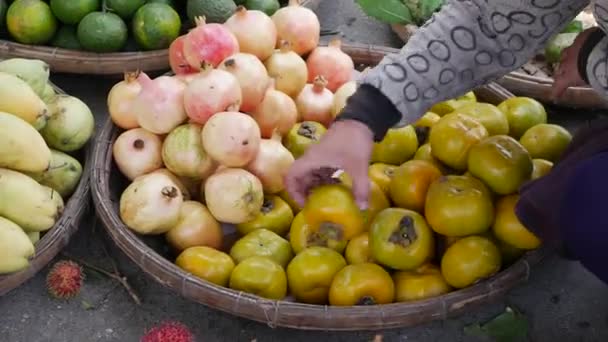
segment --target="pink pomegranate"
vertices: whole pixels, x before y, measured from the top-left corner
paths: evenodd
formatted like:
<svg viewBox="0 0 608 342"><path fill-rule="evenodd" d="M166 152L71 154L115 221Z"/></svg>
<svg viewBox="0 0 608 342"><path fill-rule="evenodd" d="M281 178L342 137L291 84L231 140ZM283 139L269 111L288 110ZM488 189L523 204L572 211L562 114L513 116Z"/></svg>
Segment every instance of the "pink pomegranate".
<svg viewBox="0 0 608 342"><path fill-rule="evenodd" d="M196 17L196 24L197 26L188 33L184 41L183 48L184 55L190 66L198 71L204 63L209 63L215 67L229 56L239 52L239 47L238 42L234 34L223 25L215 23L206 23L204 17Z"/></svg>

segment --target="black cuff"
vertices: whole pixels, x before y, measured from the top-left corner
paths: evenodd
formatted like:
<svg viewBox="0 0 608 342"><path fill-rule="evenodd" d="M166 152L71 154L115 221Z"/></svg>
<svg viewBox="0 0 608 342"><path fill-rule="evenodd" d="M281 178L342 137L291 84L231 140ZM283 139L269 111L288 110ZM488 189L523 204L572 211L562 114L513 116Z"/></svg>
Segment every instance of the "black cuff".
<svg viewBox="0 0 608 342"><path fill-rule="evenodd" d="M589 82L587 73L586 69L589 56L593 50L593 49L599 42L599 41L605 37L605 33L600 29L597 29L591 32L581 47L577 61L577 65L579 74L584 81L588 84Z"/></svg>
<svg viewBox="0 0 608 342"><path fill-rule="evenodd" d="M377 143L382 140L390 128L399 122L401 114L389 99L376 88L370 85L362 84L357 90L347 101L347 103L341 114L336 117L336 121L347 120L355 120L363 123L370 128L374 135L374 139Z"/></svg>

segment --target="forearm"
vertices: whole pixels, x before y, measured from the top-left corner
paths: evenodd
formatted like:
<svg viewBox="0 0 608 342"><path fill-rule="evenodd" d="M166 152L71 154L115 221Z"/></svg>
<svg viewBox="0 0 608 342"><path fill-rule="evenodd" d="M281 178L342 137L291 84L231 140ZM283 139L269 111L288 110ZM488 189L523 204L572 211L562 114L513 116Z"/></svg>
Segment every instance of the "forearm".
<svg viewBox="0 0 608 342"><path fill-rule="evenodd" d="M486 83L516 69L530 59L549 38L568 24L589 1L554 1L554 6L548 1L526 0L512 3L501 0L470 0L454 1L449 2L421 28L412 37L399 54L386 56L380 64L366 73L360 83L374 87L389 100L396 115L387 115L384 120L397 120L404 124L415 122L435 103L459 96L476 87ZM347 107L345 118L364 115Z"/></svg>

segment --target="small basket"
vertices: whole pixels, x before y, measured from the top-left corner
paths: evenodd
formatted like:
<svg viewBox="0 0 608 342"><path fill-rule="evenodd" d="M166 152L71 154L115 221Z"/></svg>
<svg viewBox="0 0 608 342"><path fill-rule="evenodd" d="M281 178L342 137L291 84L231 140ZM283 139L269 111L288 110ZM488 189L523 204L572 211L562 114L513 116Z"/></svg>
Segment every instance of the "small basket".
<svg viewBox="0 0 608 342"><path fill-rule="evenodd" d="M129 70L139 70L147 72L160 72L170 69L168 49L149 51L104 53L98 53L70 50L56 47L27 45L0 39L0 59L19 58L39 59L45 61L51 68L52 72L61 73L95 75L118 76ZM322 0L302 0L301 5L314 10L318 7Z"/></svg>
<svg viewBox="0 0 608 342"><path fill-rule="evenodd" d="M44 234L41 238L35 245L35 254L34 258L30 260L29 267L23 270L18 272L0 276L0 296L5 294L16 288L34 276L39 271L47 265L68 243L70 239L78 229L87 211L90 204L90 164L93 141L91 140L73 157L77 158L83 167L83 172L80 180L74 192L65 203L65 207L61 216L54 226ZM53 85L53 87L58 94L65 94L61 89Z"/></svg>
<svg viewBox="0 0 608 342"><path fill-rule="evenodd" d="M545 254L545 250L541 249L527 253L512 265L491 278L470 287L438 297L415 302L368 306L343 307L305 304L284 300L271 300L212 284L182 270L163 256L162 237L140 237L125 225L119 216L119 197L128 183L118 170L112 157L112 144L120 133L119 129L108 119L99 135L93 158L92 191L97 213L111 237L118 247L149 276L182 296L194 301L231 314L267 324L271 327L284 327L307 330L332 330L336 331L373 330L412 326L436 320L441 320L467 312L475 307L500 298L509 290L521 282L527 281L533 265L540 261ZM397 53L396 49L362 45L344 44L341 49L351 56L358 67L376 65L387 53ZM492 103L497 103L513 96L495 83L478 88L475 92L480 100ZM230 231L229 226L225 226L225 231Z"/></svg>

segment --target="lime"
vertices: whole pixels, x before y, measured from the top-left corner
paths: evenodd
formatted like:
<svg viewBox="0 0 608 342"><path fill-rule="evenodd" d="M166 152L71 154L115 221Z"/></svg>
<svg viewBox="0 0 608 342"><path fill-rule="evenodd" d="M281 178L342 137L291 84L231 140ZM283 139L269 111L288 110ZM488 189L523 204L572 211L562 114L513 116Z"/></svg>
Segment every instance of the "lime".
<svg viewBox="0 0 608 342"><path fill-rule="evenodd" d="M77 31L75 26L65 25L60 27L55 36L51 42L51 45L56 47L73 50L81 50L82 47L77 37Z"/></svg>
<svg viewBox="0 0 608 342"><path fill-rule="evenodd" d="M168 5L174 8L176 7L176 5L175 0L147 0L146 4L147 3L160 3Z"/></svg>
<svg viewBox="0 0 608 342"><path fill-rule="evenodd" d="M236 10L236 3L232 0L218 0L214 1L200 0L187 0L187 15L190 21L194 22L195 17L204 16L207 23L224 23L229 17L233 15Z"/></svg>
<svg viewBox="0 0 608 342"><path fill-rule="evenodd" d="M124 46L126 42L128 34L128 30L126 25L122 19L116 14L108 12L92 12L84 17L79 24L77 30L77 36L82 46L86 50L96 52L115 52L121 50Z"/></svg>
<svg viewBox="0 0 608 342"><path fill-rule="evenodd" d="M246 0L245 7L250 10L258 10L266 13L267 15L272 16L280 7L279 0Z"/></svg>
<svg viewBox="0 0 608 342"><path fill-rule="evenodd" d="M139 47L145 50L151 50L166 49L179 35L181 27L181 20L178 13L169 5L156 3L151 3L145 5L138 9L133 18L132 23L132 30Z"/></svg>
<svg viewBox="0 0 608 342"><path fill-rule="evenodd" d="M106 0L105 4L107 9L117 14L122 18L126 20L131 18L138 9L147 2L144 0Z"/></svg>
<svg viewBox="0 0 608 342"><path fill-rule="evenodd" d="M57 21L48 5L44 2L40 0L15 0L9 7L6 16L6 23L8 31L17 42L25 44L44 44L50 41L54 35L57 29Z"/></svg>
<svg viewBox="0 0 608 342"><path fill-rule="evenodd" d="M50 6L53 13L58 20L67 25L76 25L89 13L96 11L100 8L100 0L50 0Z"/></svg>

